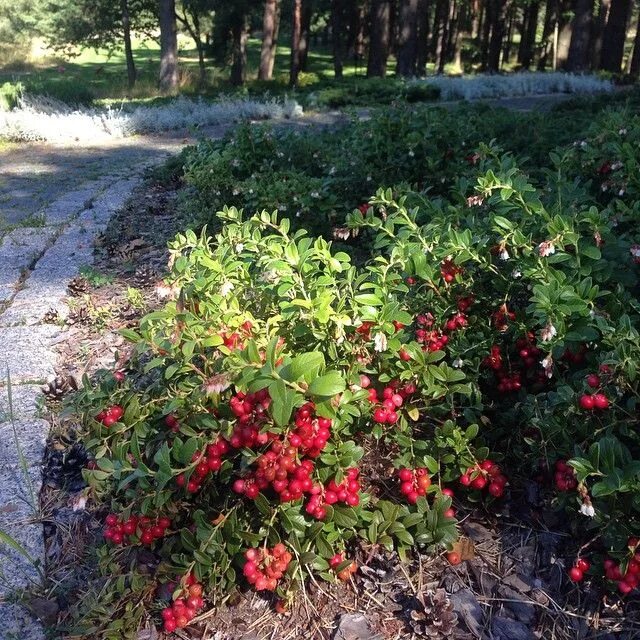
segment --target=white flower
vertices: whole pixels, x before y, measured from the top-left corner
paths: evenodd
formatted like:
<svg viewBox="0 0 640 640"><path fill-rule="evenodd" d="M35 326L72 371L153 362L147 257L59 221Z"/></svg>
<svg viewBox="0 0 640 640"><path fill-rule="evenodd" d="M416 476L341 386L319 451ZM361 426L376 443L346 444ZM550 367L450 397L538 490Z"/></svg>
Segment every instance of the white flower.
<svg viewBox="0 0 640 640"><path fill-rule="evenodd" d="M555 247L553 243L549 241L545 241L540 243L538 247L538 252L541 257L547 257L555 253Z"/></svg>
<svg viewBox="0 0 640 640"><path fill-rule="evenodd" d="M453 361L452 366L455 368L460 368L464 365L464 361L460 358L458 357Z"/></svg>
<svg viewBox="0 0 640 640"><path fill-rule="evenodd" d="M514 269L514 270L511 275L513 277L511 278L517 279L521 277L522 277L522 272L518 269Z"/></svg>
<svg viewBox="0 0 640 640"><path fill-rule="evenodd" d="M640 257L640 245L636 244L635 244L630 247L630 252L633 258L635 259L639 259Z"/></svg>
<svg viewBox="0 0 640 640"><path fill-rule="evenodd" d="M557 330L553 324L549 323L541 330L541 337L542 341L547 342L557 335Z"/></svg>
<svg viewBox="0 0 640 640"><path fill-rule="evenodd" d="M315 199L320 198L320 196L319 192L315 191L311 192L310 196Z"/></svg>
<svg viewBox="0 0 640 640"><path fill-rule="evenodd" d="M369 182L373 179L372 178L371 176L367 176L366 181Z"/></svg>
<svg viewBox="0 0 640 640"><path fill-rule="evenodd" d="M618 133L622 136L627 134L627 129L625 128L621 128Z"/></svg>
<svg viewBox="0 0 640 640"><path fill-rule="evenodd" d="M240 162L238 158L234 158L232 162L232 166L237 167L240 165Z"/></svg>
<svg viewBox="0 0 640 640"><path fill-rule="evenodd" d="M336 172L336 167L334 166L332 167L331 168L329 172L330 175L334 175Z"/></svg>
<svg viewBox="0 0 640 640"><path fill-rule="evenodd" d="M224 297L228 295L234 288L234 284L229 281L225 281L222 285L220 289L220 294Z"/></svg>
<svg viewBox="0 0 640 640"><path fill-rule="evenodd" d="M385 334L381 332L377 332L374 337L374 345L375 351L382 352L387 349L387 338Z"/></svg>
<svg viewBox="0 0 640 640"><path fill-rule="evenodd" d="M237 243L235 247L235 251L238 253L240 253L242 252L244 248L244 244L242 243Z"/></svg>
<svg viewBox="0 0 640 640"><path fill-rule="evenodd" d="M415 154L413 150L409 150L408 154L410 157L414 157L415 155Z"/></svg>
<svg viewBox="0 0 640 640"><path fill-rule="evenodd" d="M553 358L551 354L549 354L540 363L545 370L545 374L547 378L551 378L553 375Z"/></svg>
<svg viewBox="0 0 640 640"><path fill-rule="evenodd" d="M591 503L587 503L586 502L581 505L580 509L580 513L588 517L594 518L595 514L595 510Z"/></svg>
<svg viewBox="0 0 640 640"><path fill-rule="evenodd" d="M506 248L502 248L502 249L499 254L499 258L503 261L507 261L510 257L510 256Z"/></svg>
<svg viewBox="0 0 640 640"><path fill-rule="evenodd" d="M240 191L236 188L234 188L233 193L234 197L235 196L239 195Z"/></svg>
<svg viewBox="0 0 640 640"><path fill-rule="evenodd" d="M624 196L625 192L625 189L623 188L619 190L618 195L620 197Z"/></svg>
<svg viewBox="0 0 640 640"><path fill-rule="evenodd" d="M207 395L221 393L227 389L231 385L229 378L225 373L215 375L210 378L204 383L202 388L203 392Z"/></svg>

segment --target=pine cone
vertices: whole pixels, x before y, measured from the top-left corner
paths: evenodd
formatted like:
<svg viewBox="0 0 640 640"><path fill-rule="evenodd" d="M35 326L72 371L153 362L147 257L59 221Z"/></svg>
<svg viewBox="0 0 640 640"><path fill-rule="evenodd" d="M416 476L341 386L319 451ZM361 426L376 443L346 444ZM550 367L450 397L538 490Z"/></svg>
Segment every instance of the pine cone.
<svg viewBox="0 0 640 640"><path fill-rule="evenodd" d="M69 325L81 324L82 325L89 324L91 320L90 315L88 309L85 305L81 305L69 311L65 321Z"/></svg>
<svg viewBox="0 0 640 640"><path fill-rule="evenodd" d="M438 589L434 592L428 592L424 594L420 594L413 599L412 608L409 614L409 625L414 633L419 637L435 640L443 640L451 636L457 624L457 617L443 589Z"/></svg>
<svg viewBox="0 0 640 640"><path fill-rule="evenodd" d="M81 276L77 276L70 281L67 287L68 291L71 296L78 296L85 293L89 291L90 287L90 283L85 277Z"/></svg>
<svg viewBox="0 0 640 640"><path fill-rule="evenodd" d="M48 400L54 402L60 401L65 394L78 388L77 382L73 376L67 375L59 375L42 387L42 391Z"/></svg>
<svg viewBox="0 0 640 640"><path fill-rule="evenodd" d="M43 323L54 324L58 323L59 319L60 319L59 314L57 310L53 308L44 313L43 319Z"/></svg>
<svg viewBox="0 0 640 640"><path fill-rule="evenodd" d="M145 287L151 287L155 285L158 279L158 275L156 271L149 265L142 265L136 269L134 277L137 286L144 288Z"/></svg>

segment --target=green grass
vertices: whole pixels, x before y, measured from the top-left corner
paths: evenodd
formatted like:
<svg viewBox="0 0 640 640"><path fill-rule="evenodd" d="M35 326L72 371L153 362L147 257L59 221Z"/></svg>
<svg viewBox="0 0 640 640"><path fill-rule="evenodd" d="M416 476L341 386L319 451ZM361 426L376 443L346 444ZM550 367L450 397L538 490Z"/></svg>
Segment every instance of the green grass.
<svg viewBox="0 0 640 640"><path fill-rule="evenodd" d="M139 78L133 90L128 90L124 53L120 51L110 55L105 51L83 50L78 57L66 59L51 57L32 63L22 63L18 66L0 67L0 88L4 83L19 84L27 93L47 95L71 104L110 103L126 100L141 102L161 99L157 87L159 64L159 48L155 41L137 39L134 43L134 56ZM206 84L200 88L197 52L188 38L181 38L180 63L182 75L181 92L190 95L200 94L210 98L224 93L294 95L304 104L309 93L335 86L332 55L329 48L312 46L308 60L308 70L300 75L300 87L293 93L288 85L289 75L290 49L288 45L278 47L274 72L274 81L258 83L257 78L261 42L257 39L250 39L248 45L248 85L240 89L231 86L228 80L229 70L228 65L208 59ZM361 61L357 68L353 60L347 60L344 69L346 87L366 76L366 60ZM395 60L389 59L388 76L395 74ZM6 91L10 98L11 91L8 85Z"/></svg>

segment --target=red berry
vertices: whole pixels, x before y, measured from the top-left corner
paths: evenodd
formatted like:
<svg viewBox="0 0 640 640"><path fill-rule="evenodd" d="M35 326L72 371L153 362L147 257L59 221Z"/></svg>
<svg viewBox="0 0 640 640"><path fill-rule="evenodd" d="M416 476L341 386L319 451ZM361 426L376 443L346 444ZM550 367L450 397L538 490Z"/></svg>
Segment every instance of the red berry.
<svg viewBox="0 0 640 640"><path fill-rule="evenodd" d="M594 388L598 388L600 385L600 379L598 375L594 374L591 374L587 376L586 380L589 387Z"/></svg>
<svg viewBox="0 0 640 640"><path fill-rule="evenodd" d="M177 628L177 622L175 619L171 618L172 619L166 619L164 622L164 631L168 633L173 633Z"/></svg>
<svg viewBox="0 0 640 640"><path fill-rule="evenodd" d="M590 395L584 394L579 398L579 404L582 409L587 410L592 410L595 405L594 397Z"/></svg>
<svg viewBox="0 0 640 640"><path fill-rule="evenodd" d="M609 400L604 394L598 393L593 396L593 400L595 408L599 410L606 410L609 406Z"/></svg>
<svg viewBox="0 0 640 640"><path fill-rule="evenodd" d="M363 374L364 375L360 375L360 387L364 389L368 388L370 386L371 382L370 378L367 376Z"/></svg>
<svg viewBox="0 0 640 640"><path fill-rule="evenodd" d="M589 561L583 558L578 558L575 562L575 567L582 571L583 573L588 571L589 570L591 565Z"/></svg>
<svg viewBox="0 0 640 640"><path fill-rule="evenodd" d="M579 582L583 580L584 576L583 571L577 567L572 567L568 572L570 580L574 582Z"/></svg>
<svg viewBox="0 0 640 640"><path fill-rule="evenodd" d="M118 524L118 519L117 515L113 514L109 514L106 518L105 520L105 524L110 527L112 527Z"/></svg>
<svg viewBox="0 0 640 640"><path fill-rule="evenodd" d="M447 556L447 561L453 566L457 565L461 563L461 557L459 553L455 552L448 552L446 558Z"/></svg>

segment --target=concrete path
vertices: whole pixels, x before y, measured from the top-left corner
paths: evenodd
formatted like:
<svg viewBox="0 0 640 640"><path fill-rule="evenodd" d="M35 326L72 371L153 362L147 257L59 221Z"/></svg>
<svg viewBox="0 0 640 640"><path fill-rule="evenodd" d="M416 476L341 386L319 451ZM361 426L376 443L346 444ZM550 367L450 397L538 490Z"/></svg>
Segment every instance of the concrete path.
<svg viewBox="0 0 640 640"><path fill-rule="evenodd" d="M56 364L55 343L65 339L64 328L42 322L44 315L51 308L57 309L63 318L68 310L63 301L67 294L67 284L82 267L93 263L93 240L141 182L144 169L179 151L192 139L180 133L162 137L140 137L92 147L38 145L12 146L0 153L0 211L5 223L0 229L0 639L5 640L43 640L43 628L19 606L11 603L19 591L41 583L45 555L42 524L39 519L39 494L41 486L41 470L49 424L38 416L42 398L39 386L54 376ZM218 127L206 133L219 138L226 129Z"/></svg>

